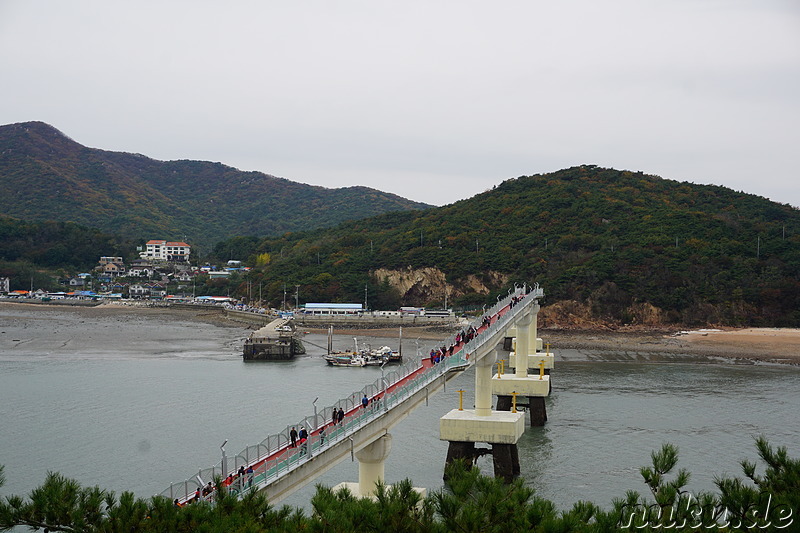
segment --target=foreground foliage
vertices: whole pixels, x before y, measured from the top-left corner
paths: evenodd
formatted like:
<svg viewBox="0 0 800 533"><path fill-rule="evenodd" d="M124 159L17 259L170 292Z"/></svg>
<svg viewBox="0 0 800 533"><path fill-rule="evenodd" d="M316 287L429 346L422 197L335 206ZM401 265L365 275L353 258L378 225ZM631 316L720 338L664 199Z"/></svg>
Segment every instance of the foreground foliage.
<svg viewBox="0 0 800 533"><path fill-rule="evenodd" d="M616 500L608 512L591 503L578 502L568 511L558 511L553 502L536 497L533 490L518 479L509 485L460 464L452 465L445 488L423 499L407 479L390 487L378 485L375 499L357 498L346 490L337 491L319 486L311 502L312 515L285 506L275 509L262 495L250 494L239 500L220 487L216 504L199 503L178 507L165 498L139 499L127 491L118 497L97 487L89 488L51 472L42 486L32 491L27 499L13 495L0 502L0 532L20 524L34 530L74 532L237 532L246 533L296 531L327 532L545 532L550 533L632 531L800 531L800 461L788 457L785 447L773 450L763 437L755 443L761 460L767 465L763 477L756 474L756 464L746 461L742 465L747 480L718 478L719 495L706 494L692 495L684 490L691 476L684 469L673 473L678 457L677 448L668 444L652 454L652 465L640 471L653 499L630 490L623 499ZM4 483L3 470L0 465L0 486Z"/></svg>

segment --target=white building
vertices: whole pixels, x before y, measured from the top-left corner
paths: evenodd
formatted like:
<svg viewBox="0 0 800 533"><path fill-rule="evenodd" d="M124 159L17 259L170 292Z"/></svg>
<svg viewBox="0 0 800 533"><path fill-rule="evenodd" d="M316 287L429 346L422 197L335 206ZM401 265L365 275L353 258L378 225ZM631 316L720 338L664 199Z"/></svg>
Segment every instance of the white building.
<svg viewBox="0 0 800 533"><path fill-rule="evenodd" d="M188 261L190 253L190 246L183 242L171 242L163 240L151 240L146 243L146 249L139 254L142 259L170 261Z"/></svg>
<svg viewBox="0 0 800 533"><path fill-rule="evenodd" d="M322 315L340 315L344 314L348 315L355 314L359 314L364 311L362 304L342 303L306 303L303 307L303 314Z"/></svg>

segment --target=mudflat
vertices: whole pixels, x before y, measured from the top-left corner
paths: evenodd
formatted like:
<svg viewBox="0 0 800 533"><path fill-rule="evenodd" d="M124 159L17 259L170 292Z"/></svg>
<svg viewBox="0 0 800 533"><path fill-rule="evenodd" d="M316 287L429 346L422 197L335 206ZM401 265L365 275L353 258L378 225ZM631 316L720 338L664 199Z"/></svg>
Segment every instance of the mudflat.
<svg viewBox="0 0 800 533"><path fill-rule="evenodd" d="M556 351L560 348L585 350L690 354L787 364L800 365L800 329L778 328L739 328L684 330L658 330L633 328L622 330L570 330L539 328L538 335ZM441 328L419 327L403 327L403 334L405 338L443 339L453 332ZM380 329L336 329L335 334L354 336L397 337L398 329L384 328ZM313 333L325 334L325 329L307 329Z"/></svg>
<svg viewBox="0 0 800 533"><path fill-rule="evenodd" d="M539 336L555 350L560 348L585 350L691 354L787 364L800 365L800 329L788 328L729 328L686 330L656 330L629 328L617 330L570 330L539 328ZM0 308L33 310L39 308L42 312L55 309L76 313L87 319L128 315L168 319L170 317L213 324L217 326L244 327L241 323L226 320L218 307L190 309L159 306L127 305L116 303L87 307L52 306L47 304L35 305L13 302L0 302ZM457 330L438 327L403 327L404 338L418 338L442 341ZM399 334L398 328L362 329L341 329L334 330L336 335L396 338ZM327 330L320 328L301 328L304 332L325 334Z"/></svg>

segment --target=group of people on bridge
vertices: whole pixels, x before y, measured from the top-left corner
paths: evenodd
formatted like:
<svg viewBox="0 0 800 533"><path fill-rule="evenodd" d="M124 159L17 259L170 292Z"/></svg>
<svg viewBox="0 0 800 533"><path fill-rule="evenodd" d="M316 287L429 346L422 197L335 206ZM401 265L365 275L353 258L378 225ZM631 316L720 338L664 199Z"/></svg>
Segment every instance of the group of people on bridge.
<svg viewBox="0 0 800 533"><path fill-rule="evenodd" d="M440 363L445 357L452 356L456 349L470 342L478 333L480 328L490 327L492 321L492 317L487 315L482 318L481 326L478 329L471 325L465 330L460 331L456 335L453 343L447 346L443 346L438 349L432 349L429 354L429 360L432 365Z"/></svg>

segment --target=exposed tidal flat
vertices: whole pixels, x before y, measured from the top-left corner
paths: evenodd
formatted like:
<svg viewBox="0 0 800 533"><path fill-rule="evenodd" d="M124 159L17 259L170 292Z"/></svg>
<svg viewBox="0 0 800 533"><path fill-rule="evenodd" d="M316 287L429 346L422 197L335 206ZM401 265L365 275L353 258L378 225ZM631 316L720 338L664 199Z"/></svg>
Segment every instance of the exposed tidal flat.
<svg viewBox="0 0 800 533"><path fill-rule="evenodd" d="M251 330L220 321L216 314L200 311L118 307L70 308L2 303L0 307L0 464L5 464L7 481L0 494L25 493L43 481L47 471L57 471L86 485L97 485L118 492L130 490L146 498L220 460L220 445L228 438L227 451L230 456L312 413L315 397L319 406L329 405L381 376L377 368L329 368L320 358L325 336L313 332L306 335L307 355L285 363L243 363L240 345ZM565 509L581 499L607 506L630 489L647 492L637 470L664 441L680 447L680 466L691 471L690 491L712 490L715 475L740 475L739 460L757 458L752 437L763 434L775 445L787 446L792 456L800 456L800 367L715 356L719 353L675 347L675 342L697 342L685 337L628 335L628 345L605 333L575 334L544 331L541 336L552 342L557 358L552 396L547 400L549 420L544 428L528 428L519 445L522 476L538 493ZM472 405L474 375L467 371L393 430L393 449L385 467L388 482L410 477L416 486L439 489L447 444L438 439L438 418L458 405L458 389L465 389L465 405ZM404 354L425 353L444 337L404 330ZM358 464L345 461L317 480L325 485L358 480ZM370 332L357 336L362 343L397 345L396 332ZM285 503L305 507L315 488L308 486ZM336 336L337 348L350 347L354 331ZM492 472L488 457L478 462L485 473ZM652 349L660 341L673 347L667 350ZM697 336L706 340L718 333Z"/></svg>

